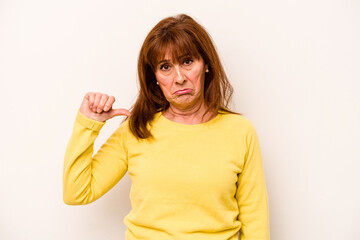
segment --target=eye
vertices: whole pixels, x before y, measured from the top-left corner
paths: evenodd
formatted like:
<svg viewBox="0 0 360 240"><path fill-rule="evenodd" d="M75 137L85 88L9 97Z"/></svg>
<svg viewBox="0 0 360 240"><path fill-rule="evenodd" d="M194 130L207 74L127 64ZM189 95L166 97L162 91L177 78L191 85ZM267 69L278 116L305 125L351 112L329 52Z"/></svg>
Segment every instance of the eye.
<svg viewBox="0 0 360 240"><path fill-rule="evenodd" d="M160 66L160 70L164 71L168 71L170 69L170 65L166 63Z"/></svg>
<svg viewBox="0 0 360 240"><path fill-rule="evenodd" d="M188 58L184 60L183 63L185 65L192 65L190 64L194 61L190 58Z"/></svg>

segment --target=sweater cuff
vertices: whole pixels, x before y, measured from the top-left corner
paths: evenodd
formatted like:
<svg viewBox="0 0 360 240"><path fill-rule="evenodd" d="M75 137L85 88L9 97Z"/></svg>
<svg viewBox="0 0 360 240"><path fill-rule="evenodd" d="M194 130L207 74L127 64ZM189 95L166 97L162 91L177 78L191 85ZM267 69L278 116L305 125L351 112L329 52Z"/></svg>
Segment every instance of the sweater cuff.
<svg viewBox="0 0 360 240"><path fill-rule="evenodd" d="M76 121L86 128L87 128L94 131L100 131L102 127L103 127L106 122L97 121L89 118L84 115L80 112L80 110L79 108L77 113L76 120Z"/></svg>

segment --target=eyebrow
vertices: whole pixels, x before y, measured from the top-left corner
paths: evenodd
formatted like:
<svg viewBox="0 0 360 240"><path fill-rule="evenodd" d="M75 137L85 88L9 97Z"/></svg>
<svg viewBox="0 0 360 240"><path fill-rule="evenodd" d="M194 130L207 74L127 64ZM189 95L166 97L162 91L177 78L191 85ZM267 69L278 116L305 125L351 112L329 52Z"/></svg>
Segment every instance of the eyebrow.
<svg viewBox="0 0 360 240"><path fill-rule="evenodd" d="M166 62L170 62L170 59L163 59L165 60L161 60L160 63L159 61L157 65L159 65ZM186 57L191 56L191 55L187 53L188 54L185 54L179 57L179 59Z"/></svg>
<svg viewBox="0 0 360 240"><path fill-rule="evenodd" d="M159 61L157 65L159 65L166 62L170 62L171 61L167 59L163 59L165 60L161 60L160 63Z"/></svg>

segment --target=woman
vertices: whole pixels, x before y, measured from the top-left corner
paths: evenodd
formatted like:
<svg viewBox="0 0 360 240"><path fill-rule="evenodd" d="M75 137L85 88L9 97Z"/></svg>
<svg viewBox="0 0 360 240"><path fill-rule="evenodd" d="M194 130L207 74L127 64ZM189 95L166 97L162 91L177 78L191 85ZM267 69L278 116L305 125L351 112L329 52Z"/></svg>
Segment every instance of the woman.
<svg viewBox="0 0 360 240"><path fill-rule="evenodd" d="M71 205L88 204L102 196L116 184L128 170L132 183L130 194L132 209L123 222L127 225L126 240L152 239L157 240L175 239L218 240L237 239L238 231L242 240L269 239L268 202L263 170L261 152L255 129L248 119L227 109L227 105L232 93L232 88L228 81L210 37L202 26L186 15L180 15L163 19L150 32L143 43L138 60L138 72L140 84L139 96L131 111L112 108L115 98L101 93L87 93L78 111L72 135L66 150L64 165L64 202ZM93 144L106 120L119 115L128 116L93 157Z"/></svg>

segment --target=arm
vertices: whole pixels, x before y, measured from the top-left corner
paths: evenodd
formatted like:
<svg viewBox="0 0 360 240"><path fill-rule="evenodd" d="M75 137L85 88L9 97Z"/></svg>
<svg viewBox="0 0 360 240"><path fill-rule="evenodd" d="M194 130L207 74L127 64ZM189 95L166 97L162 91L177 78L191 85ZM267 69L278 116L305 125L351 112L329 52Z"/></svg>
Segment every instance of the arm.
<svg viewBox="0 0 360 240"><path fill-rule="evenodd" d="M101 147L97 153L93 156L93 148L94 142L105 122L98 121L88 118L79 111L78 111L74 125L72 135L68 143L65 154L63 173L63 199L66 204L73 205L88 204L98 199L113 187L125 174L127 170L127 154L124 145L124 137L121 132L122 132L124 124L119 127L108 139Z"/></svg>
<svg viewBox="0 0 360 240"><path fill-rule="evenodd" d="M247 150L242 171L239 175L237 185L236 200L237 198L239 209L239 214L238 218L242 225L240 232L240 240L266 240L270 239L269 230L269 226L268 199L264 175L261 151L257 135L255 130L252 124L251 124L246 138Z"/></svg>

